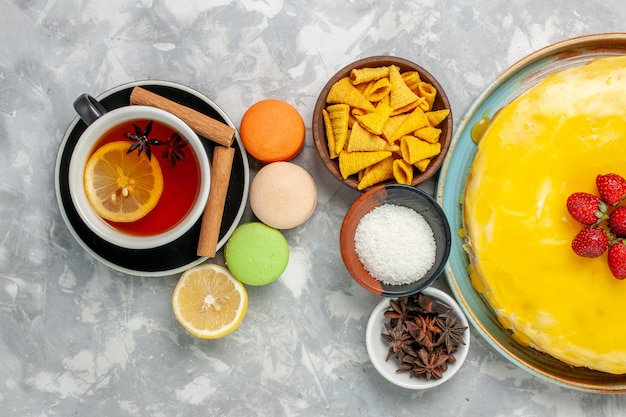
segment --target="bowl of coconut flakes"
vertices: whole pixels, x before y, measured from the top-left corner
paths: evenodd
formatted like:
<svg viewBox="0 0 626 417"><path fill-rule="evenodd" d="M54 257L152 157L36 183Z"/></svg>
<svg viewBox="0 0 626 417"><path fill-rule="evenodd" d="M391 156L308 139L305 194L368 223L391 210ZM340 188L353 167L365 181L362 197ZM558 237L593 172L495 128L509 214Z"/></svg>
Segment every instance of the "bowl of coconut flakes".
<svg viewBox="0 0 626 417"><path fill-rule="evenodd" d="M344 217L340 234L340 248L342 259L346 268L354 280L370 292L381 296L394 297L412 295L428 287L441 273L448 259L451 246L451 233L448 221L442 209L432 197L419 189L411 186L398 184L387 184L374 187L362 194L351 206Z"/></svg>

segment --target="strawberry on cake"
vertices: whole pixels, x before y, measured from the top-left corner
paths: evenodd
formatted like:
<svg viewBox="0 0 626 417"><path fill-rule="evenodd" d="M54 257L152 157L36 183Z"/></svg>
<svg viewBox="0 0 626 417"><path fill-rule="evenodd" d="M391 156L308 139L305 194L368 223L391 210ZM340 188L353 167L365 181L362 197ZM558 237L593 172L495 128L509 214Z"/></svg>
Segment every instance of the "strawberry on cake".
<svg viewBox="0 0 626 417"><path fill-rule="evenodd" d="M626 293L626 246L623 241L626 229L626 205L620 179L626 176L626 56L596 59L587 64L554 73L499 111L480 140L467 182L463 208L472 283L485 297L502 323L520 343L531 346L568 364L616 374L626 373L626 321L623 317Z"/></svg>
<svg viewBox="0 0 626 417"><path fill-rule="evenodd" d="M626 197L626 179L615 173L610 173L596 176L596 183L599 196L584 192L576 192L570 195L567 200L567 209L572 218L584 225L574 238L572 242L572 249L578 256L593 258L601 256L608 250L607 264L614 277L621 280L626 278L626 245L623 240L626 236L626 206L620 206ZM609 206L612 210L607 213Z"/></svg>

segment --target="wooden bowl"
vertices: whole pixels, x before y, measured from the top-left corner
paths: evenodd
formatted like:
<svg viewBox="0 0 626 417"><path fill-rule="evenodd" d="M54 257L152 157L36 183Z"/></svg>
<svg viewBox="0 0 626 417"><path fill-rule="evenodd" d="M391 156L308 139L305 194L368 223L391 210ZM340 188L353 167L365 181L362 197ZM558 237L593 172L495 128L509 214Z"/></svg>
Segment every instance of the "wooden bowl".
<svg viewBox="0 0 626 417"><path fill-rule="evenodd" d="M430 286L443 270L449 257L451 246L451 232L447 218L438 203L431 197L420 189L406 185L398 184L385 184L372 187L360 195L347 211L343 221L340 233L340 251L344 265L354 280L364 288L374 294L389 297L400 297L414 294ZM436 246L434 263L426 274L409 283L400 285L392 285L381 282L371 275L362 263L356 250L355 236L358 225L363 217L374 209L385 204L389 204L407 207L414 210L422 216L432 230Z"/></svg>
<svg viewBox="0 0 626 417"><path fill-rule="evenodd" d="M324 165L333 176L350 187L357 189L358 181L355 174L345 179L341 175L337 158L331 159L329 153L325 128L322 111L327 105L326 98L332 85L341 79L349 75L353 68L370 68L394 65L400 68L400 72L411 71L417 71L423 81L430 83L438 91L432 110L450 109L450 104L445 92L437 80L426 70L420 66L406 59L390 56L373 56L356 61L339 70L327 83L321 91L315 105L312 120L312 131L315 147ZM414 176L411 185L416 186L431 178L440 168L450 145L453 129L453 120L451 111L444 121L437 127L442 130L440 138L441 148L440 154L433 158L424 172L414 169ZM393 180L387 180L380 184L397 183Z"/></svg>

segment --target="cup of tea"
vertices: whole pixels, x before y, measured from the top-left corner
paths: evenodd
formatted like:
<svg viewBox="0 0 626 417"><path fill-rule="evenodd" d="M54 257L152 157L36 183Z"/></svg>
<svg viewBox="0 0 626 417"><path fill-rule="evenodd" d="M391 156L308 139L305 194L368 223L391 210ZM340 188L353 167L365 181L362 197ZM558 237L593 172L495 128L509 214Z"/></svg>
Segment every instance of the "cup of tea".
<svg viewBox="0 0 626 417"><path fill-rule="evenodd" d="M210 163L200 138L188 125L175 115L155 107L136 105L125 106L108 111L93 97L83 93L74 103L75 109L87 127L80 137L70 158L69 171L69 189L71 198L79 216L88 228L105 241L120 247L130 249L150 249L169 244L182 236L192 228L201 217L207 203L210 187Z"/></svg>

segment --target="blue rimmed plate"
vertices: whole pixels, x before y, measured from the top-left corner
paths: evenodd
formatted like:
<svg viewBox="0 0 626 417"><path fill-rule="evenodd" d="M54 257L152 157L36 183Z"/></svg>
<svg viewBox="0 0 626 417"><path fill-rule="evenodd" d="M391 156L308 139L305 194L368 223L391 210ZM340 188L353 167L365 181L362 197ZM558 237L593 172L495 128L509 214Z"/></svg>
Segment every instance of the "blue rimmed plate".
<svg viewBox="0 0 626 417"><path fill-rule="evenodd" d="M463 228L462 201L467 177L476 152L476 146L472 138L472 130L484 120L490 120L496 111L509 103L522 93L530 89L551 73L584 64L596 58L626 54L626 33L607 33L570 39L548 46L529 55L512 66L499 77L476 99L460 122L453 137L449 152L442 166L436 192L437 199L447 216L452 230L452 247L445 273L452 291L469 320L478 331L499 353L519 367L543 379L569 388L597 392L626 392L626 375L614 375L583 368L574 368L534 349L521 345L514 340L510 332L502 327L495 314L486 301L473 287L467 272L468 258L463 248L463 239L455 232Z"/></svg>

